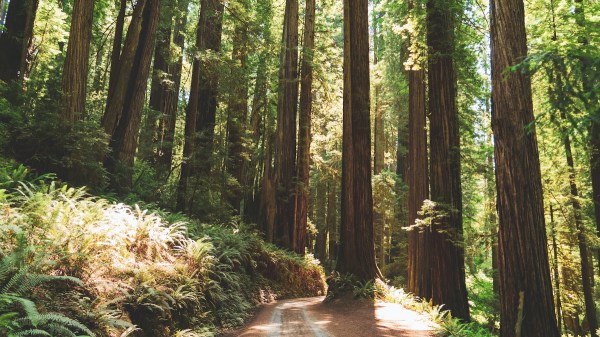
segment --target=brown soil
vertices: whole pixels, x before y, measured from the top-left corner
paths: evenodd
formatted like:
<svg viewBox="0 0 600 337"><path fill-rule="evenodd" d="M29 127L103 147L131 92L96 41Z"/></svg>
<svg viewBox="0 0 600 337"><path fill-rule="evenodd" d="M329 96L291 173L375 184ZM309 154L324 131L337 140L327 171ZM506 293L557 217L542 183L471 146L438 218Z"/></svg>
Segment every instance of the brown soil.
<svg viewBox="0 0 600 337"><path fill-rule="evenodd" d="M280 336L285 337L383 337L399 336L408 337L435 337L434 326L422 316L399 305L387 303L350 300L343 300L333 303L323 303L323 297L308 298L279 301L264 306L255 317L245 328L225 334L226 337L276 337Z"/></svg>

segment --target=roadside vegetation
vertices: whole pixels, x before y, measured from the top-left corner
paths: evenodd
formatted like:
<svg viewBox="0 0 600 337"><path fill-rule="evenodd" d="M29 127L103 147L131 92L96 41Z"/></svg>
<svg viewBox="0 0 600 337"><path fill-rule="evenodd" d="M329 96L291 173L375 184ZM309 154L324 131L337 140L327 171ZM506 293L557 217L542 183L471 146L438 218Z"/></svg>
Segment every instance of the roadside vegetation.
<svg viewBox="0 0 600 337"><path fill-rule="evenodd" d="M242 324L258 304L281 298L322 295L325 291L324 272L316 260L286 252L264 242L253 228L240 223L216 224L201 224L179 214L168 213L150 206L130 206L104 198L91 196L82 188L74 188L54 180L52 175L35 177L24 166L2 161L0 175L0 335L17 336L210 336L217 331Z"/></svg>

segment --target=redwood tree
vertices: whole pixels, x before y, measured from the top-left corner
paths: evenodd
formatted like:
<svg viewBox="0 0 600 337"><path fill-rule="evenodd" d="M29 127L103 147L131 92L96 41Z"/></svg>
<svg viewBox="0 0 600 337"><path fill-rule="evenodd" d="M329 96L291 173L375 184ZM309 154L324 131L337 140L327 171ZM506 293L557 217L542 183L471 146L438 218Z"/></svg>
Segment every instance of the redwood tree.
<svg viewBox="0 0 600 337"><path fill-rule="evenodd" d="M286 0L280 60L278 100L277 127L275 165L276 211L274 240L282 246L291 248L291 242L294 229L294 187L293 180L296 170L296 127L298 91L298 0Z"/></svg>
<svg viewBox="0 0 600 337"><path fill-rule="evenodd" d="M191 209L190 205L186 205L188 199L187 186L189 177L193 174L207 175L210 170L210 163L216 116L218 89L218 71L213 67L208 67L200 58L196 56L193 66L189 101L185 128L184 161L182 165L177 194L177 209L182 211ZM220 0L202 0L197 30L196 45L198 52L204 52L208 50L215 52L220 52L224 3Z"/></svg>
<svg viewBox="0 0 600 337"><path fill-rule="evenodd" d="M432 221L432 230L429 240L429 248L431 268L431 295L434 304L444 304L445 308L451 310L453 316L469 321L469 310L465 280L462 216L462 198L460 170L460 141L458 123L458 112L456 102L456 77L453 58L454 46L454 9L442 0L429 0L427 4L427 43L429 47L428 72L430 126L430 172L431 198L435 205L436 218Z"/></svg>
<svg viewBox="0 0 600 337"><path fill-rule="evenodd" d="M119 76L115 83L115 88L111 91L112 95L108 97L106 111L102 121L105 131L111 136L109 144L111 151L105 163L108 171L111 175L111 185L119 194L127 193L132 185L132 173L135 152L137 148L139 130L149 74L155 37L159 19L160 0L139 0L136 5L118 66Z"/></svg>
<svg viewBox="0 0 600 337"><path fill-rule="evenodd" d="M29 49L31 44L33 33L33 28L39 0L15 0L9 2L5 23L5 29L0 35L0 81L9 82L19 80L23 80L28 64Z"/></svg>
<svg viewBox="0 0 600 337"><path fill-rule="evenodd" d="M419 217L418 213L421 209L424 200L429 198L426 116L426 101L425 72L422 68L408 71L409 83L409 134L408 157L408 170L407 179L409 187L408 208L408 220L409 226L414 226ZM429 246L430 228L427 226L415 227L408 232L408 291L421 298L430 299L431 295L430 257Z"/></svg>
<svg viewBox="0 0 600 337"><path fill-rule="evenodd" d="M340 244L336 268L340 273L350 273L360 280L371 280L380 275L375 260L375 251L373 223L373 207L371 177L370 81L369 76L369 51L368 0L344 0L344 75L342 176Z"/></svg>
<svg viewBox="0 0 600 337"><path fill-rule="evenodd" d="M500 337L532 336L555 337L559 336L556 322L548 259L539 155L535 130L530 76L520 72L507 72L508 67L518 64L527 54L526 34L524 18L524 5L522 0L493 0L491 4L492 88L492 124L495 140L495 158L498 214L499 218L498 245L498 266L500 289L501 328Z"/></svg>
<svg viewBox="0 0 600 337"><path fill-rule="evenodd" d="M85 111L85 107L87 87L87 80L89 65L89 56L92 31L93 15L95 0L75 0L73 8L69 38L63 72L62 85L62 93L61 116L62 122L73 123L83 118Z"/></svg>
<svg viewBox="0 0 600 337"><path fill-rule="evenodd" d="M310 170L311 117L312 109L312 93L313 71L312 67L313 57L315 28L315 0L306 0L306 5L304 29L304 41L301 74L300 112L299 121L298 144L297 171L297 176L298 184L296 193L295 216L295 229L293 236L292 249L300 254L304 254L306 245L306 239L308 208L309 176Z"/></svg>

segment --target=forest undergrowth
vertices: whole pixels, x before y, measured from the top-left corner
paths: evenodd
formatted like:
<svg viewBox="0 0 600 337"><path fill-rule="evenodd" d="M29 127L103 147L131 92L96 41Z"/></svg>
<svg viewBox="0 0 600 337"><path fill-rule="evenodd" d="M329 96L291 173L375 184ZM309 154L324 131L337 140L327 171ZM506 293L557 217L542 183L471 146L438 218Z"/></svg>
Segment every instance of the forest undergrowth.
<svg viewBox="0 0 600 337"><path fill-rule="evenodd" d="M201 224L179 214L128 205L89 195L84 188L74 188L56 181L52 175L34 176L26 167L3 160L0 170L0 335L21 336L211 336L220 330L243 324L258 304L282 298L323 295L325 291L324 272L318 261L309 256L303 258L265 243L252 227L241 224Z"/></svg>

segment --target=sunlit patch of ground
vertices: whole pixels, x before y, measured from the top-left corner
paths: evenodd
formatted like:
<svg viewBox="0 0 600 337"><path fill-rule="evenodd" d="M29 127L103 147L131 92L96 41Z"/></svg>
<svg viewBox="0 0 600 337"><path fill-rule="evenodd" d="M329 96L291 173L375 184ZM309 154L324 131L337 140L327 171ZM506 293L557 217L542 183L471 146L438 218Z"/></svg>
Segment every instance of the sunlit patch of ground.
<svg viewBox="0 0 600 337"><path fill-rule="evenodd" d="M310 298L282 301L267 305L244 330L228 333L224 336L263 337L291 336L298 337L379 337L397 336L412 337L431 337L435 336L433 325L424 317L415 312L406 309L400 305L380 302L374 303L367 301L345 300L334 303L322 303L323 297Z"/></svg>

